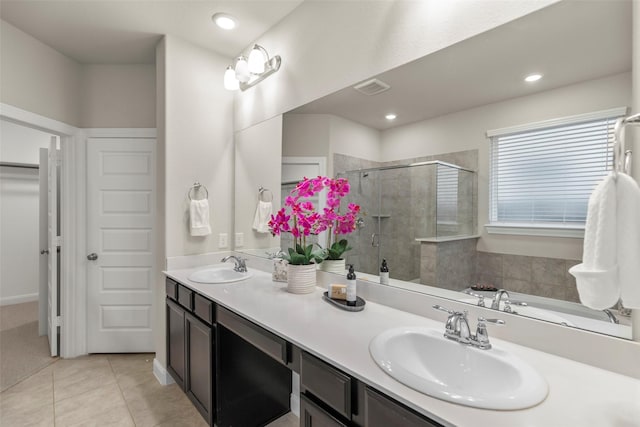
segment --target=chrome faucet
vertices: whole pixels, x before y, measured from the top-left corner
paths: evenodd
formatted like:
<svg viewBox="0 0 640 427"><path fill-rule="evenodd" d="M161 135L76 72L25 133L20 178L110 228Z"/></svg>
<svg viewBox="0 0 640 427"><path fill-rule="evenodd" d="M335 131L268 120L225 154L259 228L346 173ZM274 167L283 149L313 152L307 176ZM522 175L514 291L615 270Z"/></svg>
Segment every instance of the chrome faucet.
<svg viewBox="0 0 640 427"><path fill-rule="evenodd" d="M234 271L238 272L243 273L247 272L246 261L246 259L232 255L230 255L221 259L221 262L226 262L230 259L233 259L235 263L234 270Z"/></svg>
<svg viewBox="0 0 640 427"><path fill-rule="evenodd" d="M509 299L509 294L507 290L503 289L499 289L495 294L493 299L492 301L491 308L496 310L500 310L500 303L502 299L505 295L506 293L506 298Z"/></svg>
<svg viewBox="0 0 640 427"><path fill-rule="evenodd" d="M619 321L610 309L604 309L603 311L607 316L610 323L619 324Z"/></svg>
<svg viewBox="0 0 640 427"><path fill-rule="evenodd" d="M457 342L475 347L480 349L487 350L491 348L488 333L486 327L486 323L491 323L501 325L505 323L502 319L487 319L479 317L475 336L471 334L467 318L467 311L461 312L453 311L439 305L434 305L433 308L449 313L446 323L444 336L447 338Z"/></svg>
<svg viewBox="0 0 640 427"><path fill-rule="evenodd" d="M463 291L467 294L474 297L478 298L477 306L481 307L485 307L484 295L475 293L470 290L466 289L468 290Z"/></svg>

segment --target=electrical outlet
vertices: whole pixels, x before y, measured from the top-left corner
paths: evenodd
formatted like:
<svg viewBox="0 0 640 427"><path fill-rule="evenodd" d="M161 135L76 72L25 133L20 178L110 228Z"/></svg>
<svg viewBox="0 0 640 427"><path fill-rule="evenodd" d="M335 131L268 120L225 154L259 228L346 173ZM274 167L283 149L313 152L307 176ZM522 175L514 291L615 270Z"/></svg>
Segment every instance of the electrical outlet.
<svg viewBox="0 0 640 427"><path fill-rule="evenodd" d="M226 233L220 233L219 236L219 248L227 248L228 246L228 234Z"/></svg>
<svg viewBox="0 0 640 427"><path fill-rule="evenodd" d="M244 234L241 232L235 234L235 247L242 247L244 244Z"/></svg>

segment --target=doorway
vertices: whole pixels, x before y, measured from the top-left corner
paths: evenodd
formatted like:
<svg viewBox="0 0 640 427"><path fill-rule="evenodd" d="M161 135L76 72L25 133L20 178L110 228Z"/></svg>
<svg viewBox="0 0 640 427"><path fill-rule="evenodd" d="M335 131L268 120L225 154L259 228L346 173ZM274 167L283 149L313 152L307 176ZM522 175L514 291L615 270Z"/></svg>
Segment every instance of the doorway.
<svg viewBox="0 0 640 427"><path fill-rule="evenodd" d="M58 345L57 325L52 325L48 320L58 315L59 301L54 291L50 306L47 284L48 278L47 273L48 261L58 266L59 254L55 250L53 255L48 254L46 237L47 219L42 222L39 213L40 208L47 209L41 202L41 198L47 199L46 176L44 191L40 185L40 151L43 150L46 157L53 138L53 147L59 148L59 138L55 135L2 119L0 125L2 145L0 151L0 356L2 363L0 374L0 390L4 390L19 381L55 361ZM57 287L57 274L50 284ZM53 175L57 185L59 175L56 170ZM49 310L53 311L52 316L46 316ZM46 240L41 240L41 231Z"/></svg>

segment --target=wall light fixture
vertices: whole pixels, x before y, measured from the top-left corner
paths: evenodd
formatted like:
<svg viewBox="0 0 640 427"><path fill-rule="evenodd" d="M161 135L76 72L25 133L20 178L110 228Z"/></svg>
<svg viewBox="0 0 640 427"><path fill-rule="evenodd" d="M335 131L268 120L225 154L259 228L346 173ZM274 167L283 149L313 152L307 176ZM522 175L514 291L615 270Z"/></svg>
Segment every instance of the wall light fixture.
<svg viewBox="0 0 640 427"><path fill-rule="evenodd" d="M266 49L255 43L249 55L248 59L242 55L236 58L233 65L229 65L226 70L224 76L224 87L228 90L235 90L239 89L244 91L255 85L280 69L281 59L279 54L270 59Z"/></svg>

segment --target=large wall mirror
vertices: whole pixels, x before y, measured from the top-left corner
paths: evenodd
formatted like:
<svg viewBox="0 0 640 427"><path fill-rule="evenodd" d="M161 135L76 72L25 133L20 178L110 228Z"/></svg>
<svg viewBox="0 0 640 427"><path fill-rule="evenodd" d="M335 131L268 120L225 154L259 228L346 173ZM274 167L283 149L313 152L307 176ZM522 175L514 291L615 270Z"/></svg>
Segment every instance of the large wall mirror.
<svg viewBox="0 0 640 427"><path fill-rule="evenodd" d="M619 114L631 105L631 42L632 38L631 1L601 2L564 1L405 65L377 75L279 116L272 124L276 137L266 138L264 123L255 133L262 151L253 153L246 145L246 130L236 154L236 182L247 183L246 191L236 191L236 231L244 233L244 241L234 249L265 257L290 242L250 229L259 201L258 186L268 186L276 209L298 179L318 173L346 177L352 186L349 200L363 206L357 229L346 237L353 249L345 254L347 262L355 265L360 277L376 282L382 259L386 259L390 270L390 285L476 304L482 300L487 307L565 325L629 339L631 335L630 320L616 307L602 312L580 305L574 279L567 270L581 261L583 240L575 227L563 234L553 230L512 229L506 233L484 227L490 222L490 134L495 130L557 122L563 118L593 114ZM279 154L278 174L273 173L274 164L264 162ZM544 76L534 83L523 79L534 72ZM541 181L545 179L544 167L535 167ZM495 288L509 291L497 299ZM275 145L270 149L263 147L266 140ZM384 118L393 112L395 120Z"/></svg>

